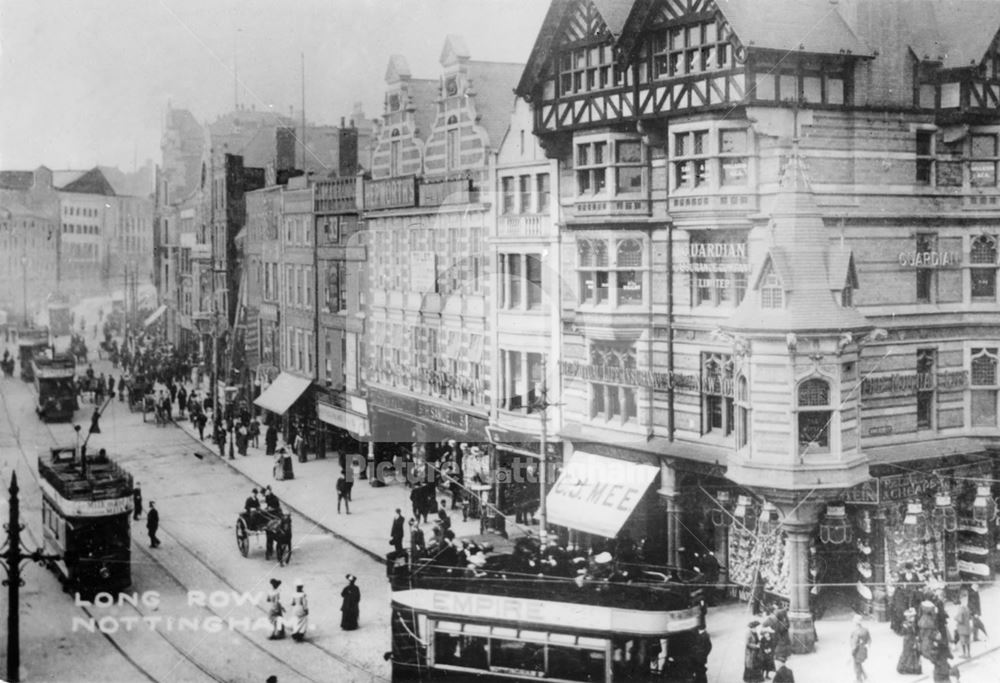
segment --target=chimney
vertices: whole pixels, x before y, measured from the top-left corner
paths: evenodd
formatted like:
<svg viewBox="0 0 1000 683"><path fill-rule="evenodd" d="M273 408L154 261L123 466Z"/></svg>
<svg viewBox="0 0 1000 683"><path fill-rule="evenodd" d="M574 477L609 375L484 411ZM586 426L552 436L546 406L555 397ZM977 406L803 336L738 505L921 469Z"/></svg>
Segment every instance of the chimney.
<svg viewBox="0 0 1000 683"><path fill-rule="evenodd" d="M340 128L344 128L345 126L345 117L342 116L340 119Z"/></svg>

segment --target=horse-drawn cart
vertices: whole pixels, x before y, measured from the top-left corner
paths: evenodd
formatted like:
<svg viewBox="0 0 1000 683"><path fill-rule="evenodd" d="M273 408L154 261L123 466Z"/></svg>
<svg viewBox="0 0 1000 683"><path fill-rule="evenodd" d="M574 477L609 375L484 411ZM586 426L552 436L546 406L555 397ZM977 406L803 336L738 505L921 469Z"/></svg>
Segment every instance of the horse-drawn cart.
<svg viewBox="0 0 1000 683"><path fill-rule="evenodd" d="M265 559L271 559L272 549L282 567L290 561L292 549L292 526L291 515L278 512L259 510L249 510L240 513L236 522L235 531L237 546L242 556L248 557L251 537L257 539L256 544L260 544L260 536L264 535L266 544Z"/></svg>

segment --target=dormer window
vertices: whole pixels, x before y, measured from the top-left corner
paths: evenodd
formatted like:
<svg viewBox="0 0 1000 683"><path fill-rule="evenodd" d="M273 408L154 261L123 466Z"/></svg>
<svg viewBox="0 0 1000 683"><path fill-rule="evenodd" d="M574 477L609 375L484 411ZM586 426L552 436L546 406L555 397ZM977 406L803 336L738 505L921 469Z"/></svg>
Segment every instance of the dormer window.
<svg viewBox="0 0 1000 683"><path fill-rule="evenodd" d="M844 287L841 291L841 306L846 308L853 307L853 288L849 285Z"/></svg>
<svg viewBox="0 0 1000 683"><path fill-rule="evenodd" d="M783 308L784 304L783 299L783 289L781 281L770 264L761 280L760 292L761 300L761 308L772 309L778 309Z"/></svg>
<svg viewBox="0 0 1000 683"><path fill-rule="evenodd" d="M394 94L389 95L389 108L390 112L394 112L400 110L400 99L399 95L394 93Z"/></svg>

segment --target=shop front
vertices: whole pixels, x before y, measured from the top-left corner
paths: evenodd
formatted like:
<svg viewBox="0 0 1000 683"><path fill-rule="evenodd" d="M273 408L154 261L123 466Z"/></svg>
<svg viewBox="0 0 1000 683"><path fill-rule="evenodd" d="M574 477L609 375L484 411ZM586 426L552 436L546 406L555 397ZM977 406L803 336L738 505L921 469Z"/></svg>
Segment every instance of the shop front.
<svg viewBox="0 0 1000 683"><path fill-rule="evenodd" d="M316 412L319 422L319 431L317 441L317 457L325 457L327 453L338 453L341 467L345 469L347 464L346 455L350 453L363 454L368 446L360 442L371 440L367 401L362 397L316 391Z"/></svg>
<svg viewBox="0 0 1000 683"><path fill-rule="evenodd" d="M264 425L276 424L288 445L294 444L297 435L301 435L305 441L306 452L316 452L317 424L314 400L310 391L312 380L285 372L281 372L270 385L266 387L254 401L255 405L266 411Z"/></svg>

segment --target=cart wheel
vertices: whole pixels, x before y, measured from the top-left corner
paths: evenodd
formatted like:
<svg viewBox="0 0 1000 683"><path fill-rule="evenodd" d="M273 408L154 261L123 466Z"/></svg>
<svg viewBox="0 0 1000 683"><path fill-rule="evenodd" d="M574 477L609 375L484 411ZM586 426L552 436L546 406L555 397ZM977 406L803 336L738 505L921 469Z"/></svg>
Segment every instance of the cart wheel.
<svg viewBox="0 0 1000 683"><path fill-rule="evenodd" d="M248 557L249 544L248 533L246 525L243 519L239 518L236 525L236 539L237 545L243 557Z"/></svg>

